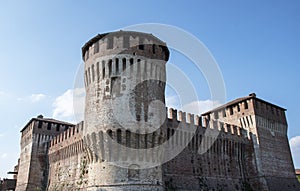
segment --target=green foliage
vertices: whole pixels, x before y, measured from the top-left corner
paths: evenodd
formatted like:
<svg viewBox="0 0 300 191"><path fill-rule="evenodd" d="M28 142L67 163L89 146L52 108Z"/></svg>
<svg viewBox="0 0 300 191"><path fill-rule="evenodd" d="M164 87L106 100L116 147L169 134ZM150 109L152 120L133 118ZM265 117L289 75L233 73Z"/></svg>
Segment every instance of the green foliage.
<svg viewBox="0 0 300 191"><path fill-rule="evenodd" d="M300 175L297 175L298 180L300 183Z"/></svg>

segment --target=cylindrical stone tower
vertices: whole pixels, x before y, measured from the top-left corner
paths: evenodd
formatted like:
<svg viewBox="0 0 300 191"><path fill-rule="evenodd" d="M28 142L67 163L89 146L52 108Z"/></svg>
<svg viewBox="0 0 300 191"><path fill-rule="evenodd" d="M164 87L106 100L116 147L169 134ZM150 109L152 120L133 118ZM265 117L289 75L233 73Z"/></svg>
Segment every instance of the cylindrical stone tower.
<svg viewBox="0 0 300 191"><path fill-rule="evenodd" d="M169 51L165 43L152 35L144 33L127 31L120 31L109 33L97 35L85 44L82 49L82 53L85 64L85 82L86 94L85 115L84 140L87 146L89 159L88 184L89 190L162 190L162 178L161 167L153 164L158 164L160 155L158 152L147 152L148 149L157 147L164 139L164 134L161 129L165 121L166 114L165 105L165 90L166 72L165 65L169 58Z"/></svg>

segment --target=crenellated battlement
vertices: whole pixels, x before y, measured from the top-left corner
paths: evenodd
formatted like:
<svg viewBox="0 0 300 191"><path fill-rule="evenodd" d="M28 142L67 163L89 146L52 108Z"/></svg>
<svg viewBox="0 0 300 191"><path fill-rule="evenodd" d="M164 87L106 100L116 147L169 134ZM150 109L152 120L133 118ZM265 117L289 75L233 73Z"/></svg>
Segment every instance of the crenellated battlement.
<svg viewBox="0 0 300 191"><path fill-rule="evenodd" d="M87 42L82 48L82 57L85 62L89 61L90 58L108 55L125 54L129 54L133 55L138 56L138 55L148 57L150 54L152 59L162 59L167 61L169 57L169 52L166 44L151 34L141 33L142 32L122 31L113 32L109 33L99 34Z"/></svg>
<svg viewBox="0 0 300 191"><path fill-rule="evenodd" d="M61 147L64 145L68 145L81 139L82 138L82 134L84 126L84 122L83 121L77 124L77 125L62 132L53 138L50 142L50 151Z"/></svg>
<svg viewBox="0 0 300 191"><path fill-rule="evenodd" d="M184 127L183 123L188 125L185 125L188 129L189 125L197 126L203 128L207 128L219 130L220 132L229 133L233 135L242 136L247 136L247 131L241 127L233 124L225 123L224 122L213 119L202 118L202 116L197 115L181 111L177 111L176 109L171 108L167 108L168 112L168 119L169 121L173 121L180 122Z"/></svg>

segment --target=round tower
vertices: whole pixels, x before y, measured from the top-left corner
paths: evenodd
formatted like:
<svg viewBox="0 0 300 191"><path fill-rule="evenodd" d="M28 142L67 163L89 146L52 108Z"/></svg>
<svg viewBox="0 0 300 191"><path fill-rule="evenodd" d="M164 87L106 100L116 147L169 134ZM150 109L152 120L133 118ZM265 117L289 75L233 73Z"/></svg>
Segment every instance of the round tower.
<svg viewBox="0 0 300 191"><path fill-rule="evenodd" d="M153 164L157 164L159 160L159 153L154 153L150 154L145 151L149 148L153 148L159 145L163 140L163 134L161 128L165 121L166 116L165 101L165 93L166 72L165 65L169 58L169 51L165 43L150 34L128 31L120 31L103 34L99 34L87 42L82 49L82 57L85 63L85 73L84 75L86 92L85 111L85 124L83 136L88 149L89 170L88 173L88 187L92 190L162 190L162 178L161 167Z"/></svg>

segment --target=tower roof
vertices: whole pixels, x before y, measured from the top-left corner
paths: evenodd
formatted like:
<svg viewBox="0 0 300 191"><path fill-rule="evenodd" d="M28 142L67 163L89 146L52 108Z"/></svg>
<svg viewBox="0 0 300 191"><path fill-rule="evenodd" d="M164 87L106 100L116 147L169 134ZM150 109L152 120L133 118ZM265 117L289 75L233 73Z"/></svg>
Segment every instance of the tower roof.
<svg viewBox="0 0 300 191"><path fill-rule="evenodd" d="M167 61L168 59L170 54L165 42L161 41L161 40L150 33L146 33L133 31L124 31L120 30L120 31L111 32L99 34L94 37L87 42L86 42L82 48L82 56L83 58L84 54L89 48L91 46L95 43L101 39L102 39L107 36L124 36L129 35L134 36L145 37L149 38L149 37L157 43L157 45L162 45L162 47L166 53L167 55Z"/></svg>
<svg viewBox="0 0 300 191"><path fill-rule="evenodd" d="M227 103L211 110L206 112L200 115L203 115L201 116L207 115L211 113L228 107L247 100L254 99L272 106L280 109L286 111L286 109L271 103L256 97L256 94L255 93L251 93L250 95L249 93L249 96L238 98Z"/></svg>
<svg viewBox="0 0 300 191"><path fill-rule="evenodd" d="M32 123L32 121L41 121L53 123L65 125L72 126L74 126L74 124L63 121L58 120L50 118L43 118L42 115L37 116L39 117L33 118L22 128L20 132L22 132L27 128L30 123Z"/></svg>

